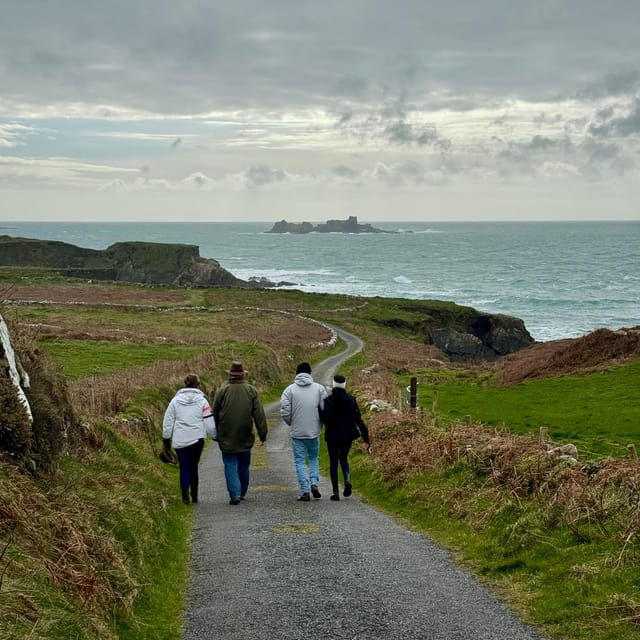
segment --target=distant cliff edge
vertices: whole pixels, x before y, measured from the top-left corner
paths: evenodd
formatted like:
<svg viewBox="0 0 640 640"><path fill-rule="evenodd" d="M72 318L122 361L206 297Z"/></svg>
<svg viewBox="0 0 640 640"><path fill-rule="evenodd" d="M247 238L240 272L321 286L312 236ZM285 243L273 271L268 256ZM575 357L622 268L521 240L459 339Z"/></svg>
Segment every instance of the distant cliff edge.
<svg viewBox="0 0 640 640"><path fill-rule="evenodd" d="M86 249L63 242L4 236L0 237L0 266L24 266L50 268L66 276L100 280L111 280L153 285L168 285L186 287L225 287L262 288L276 285L266 280L245 281L235 277L215 260L200 257L198 247L194 245L141 242L122 242L114 244L103 250Z"/></svg>
<svg viewBox="0 0 640 640"><path fill-rule="evenodd" d="M344 220L329 220L325 223L314 225L309 222L293 223L283 220L276 222L273 226L267 233L280 233L303 234L314 232L327 233L396 233L376 228L369 224L359 224L357 220L357 216L351 216Z"/></svg>

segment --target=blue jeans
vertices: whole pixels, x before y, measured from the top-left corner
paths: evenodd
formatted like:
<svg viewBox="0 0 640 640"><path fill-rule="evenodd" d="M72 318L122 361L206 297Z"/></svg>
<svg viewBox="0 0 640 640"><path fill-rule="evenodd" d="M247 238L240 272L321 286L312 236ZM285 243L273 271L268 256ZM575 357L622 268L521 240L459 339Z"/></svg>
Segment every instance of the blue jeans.
<svg viewBox="0 0 640 640"><path fill-rule="evenodd" d="M306 439L292 438L292 448L297 477L301 493L310 493L310 484L319 484L319 463L318 459L319 451L319 437ZM307 457L308 459L308 471L307 468Z"/></svg>
<svg viewBox="0 0 640 640"><path fill-rule="evenodd" d="M251 450L234 453L228 453L222 452L222 457L224 465L224 473L228 492L231 499L242 498L246 495L249 486L251 454Z"/></svg>

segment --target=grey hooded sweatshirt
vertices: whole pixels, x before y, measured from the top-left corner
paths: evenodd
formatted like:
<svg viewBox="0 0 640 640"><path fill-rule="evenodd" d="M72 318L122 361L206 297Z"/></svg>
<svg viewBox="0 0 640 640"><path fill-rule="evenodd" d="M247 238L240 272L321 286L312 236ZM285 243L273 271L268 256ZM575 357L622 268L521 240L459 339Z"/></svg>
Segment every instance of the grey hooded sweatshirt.
<svg viewBox="0 0 640 640"><path fill-rule="evenodd" d="M323 407L327 392L324 386L315 382L309 373L298 373L294 379L294 383L288 386L281 395L280 404L280 413L285 422L291 427L291 437L302 439L319 438L321 426L320 411Z"/></svg>

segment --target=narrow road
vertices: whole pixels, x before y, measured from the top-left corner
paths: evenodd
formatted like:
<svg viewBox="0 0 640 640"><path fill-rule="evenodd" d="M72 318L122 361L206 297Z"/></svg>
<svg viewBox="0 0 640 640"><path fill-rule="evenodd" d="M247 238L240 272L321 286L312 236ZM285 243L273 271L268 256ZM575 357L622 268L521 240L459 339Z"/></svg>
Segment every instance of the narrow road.
<svg viewBox="0 0 640 640"><path fill-rule="evenodd" d="M308 503L297 502L298 492L287 427L277 416L277 402L267 406L271 428L266 446L254 448L251 482L247 500L237 506L229 506L220 454L216 445L209 446L201 467L201 499L196 509L192 546L192 574L185 617L184 640L539 640L543 637L517 620L476 581L453 564L447 554L425 538L400 526L396 521L358 500L357 494L334 503L328 500L330 484L321 478L322 498ZM348 348L314 368L315 379L326 384L342 362L363 348L359 338L334 327Z"/></svg>

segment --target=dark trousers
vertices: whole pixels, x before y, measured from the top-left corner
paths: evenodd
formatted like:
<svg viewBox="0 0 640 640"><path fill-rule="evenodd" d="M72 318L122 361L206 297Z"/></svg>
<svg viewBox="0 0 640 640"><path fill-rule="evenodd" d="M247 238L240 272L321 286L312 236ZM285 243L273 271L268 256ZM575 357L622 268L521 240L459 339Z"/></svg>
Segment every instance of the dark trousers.
<svg viewBox="0 0 640 640"><path fill-rule="evenodd" d="M178 458L180 473L180 484L183 500L188 500L190 491L192 501L197 502L198 498L199 475L198 470L198 466L204 446L204 439L201 439L192 445L185 447L175 449Z"/></svg>
<svg viewBox="0 0 640 640"><path fill-rule="evenodd" d="M345 484L350 484L350 469L348 461L348 457L351 446L351 441L327 442L328 451L330 463L330 476L333 494L339 494L338 473L338 464L341 467Z"/></svg>

